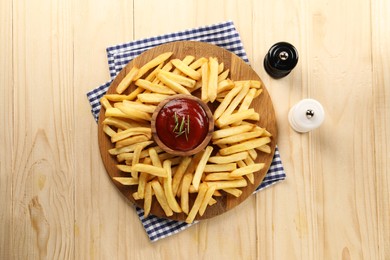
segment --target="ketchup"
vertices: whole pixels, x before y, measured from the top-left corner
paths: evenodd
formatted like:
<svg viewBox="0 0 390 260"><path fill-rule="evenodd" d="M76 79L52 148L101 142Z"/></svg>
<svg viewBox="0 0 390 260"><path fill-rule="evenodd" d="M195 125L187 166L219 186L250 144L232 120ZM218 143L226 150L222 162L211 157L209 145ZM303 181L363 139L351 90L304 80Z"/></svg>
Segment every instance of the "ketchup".
<svg viewBox="0 0 390 260"><path fill-rule="evenodd" d="M185 98L178 98L170 101L161 109L156 119L156 131L159 138L165 145L174 150L187 151L196 148L205 138L208 132L209 124L209 120L206 113L200 104L194 100Z"/></svg>

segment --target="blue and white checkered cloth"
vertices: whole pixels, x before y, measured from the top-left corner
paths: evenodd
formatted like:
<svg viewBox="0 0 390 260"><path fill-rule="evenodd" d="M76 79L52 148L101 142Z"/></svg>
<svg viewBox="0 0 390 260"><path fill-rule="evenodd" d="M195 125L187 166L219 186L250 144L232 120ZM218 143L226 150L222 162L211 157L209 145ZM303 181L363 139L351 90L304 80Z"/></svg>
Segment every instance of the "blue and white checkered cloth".
<svg viewBox="0 0 390 260"><path fill-rule="evenodd" d="M207 42L224 48L234 53L243 59L247 64L249 62L238 32L235 27L232 21L229 21L187 30L144 39L113 46L107 48L108 62L110 72L111 80L87 93L87 97L92 108L92 114L97 122L101 106L99 100L106 92L112 81L115 77L127 63L143 52L149 49L164 43L187 40ZM151 215L144 218L142 209L137 207L136 208L137 213L148 236L151 241L155 241L179 232L194 224L188 224L184 222L169 220L161 218ZM285 179L286 175L279 154L278 148L276 147L274 158L268 172L260 186L256 189L255 193L262 189Z"/></svg>

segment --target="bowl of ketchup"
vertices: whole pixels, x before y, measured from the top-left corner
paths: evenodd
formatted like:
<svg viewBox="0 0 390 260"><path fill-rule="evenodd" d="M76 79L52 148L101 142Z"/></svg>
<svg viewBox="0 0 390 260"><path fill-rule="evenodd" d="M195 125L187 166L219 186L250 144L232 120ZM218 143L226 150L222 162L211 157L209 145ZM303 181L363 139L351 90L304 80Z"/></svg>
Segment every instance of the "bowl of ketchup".
<svg viewBox="0 0 390 260"><path fill-rule="evenodd" d="M151 127L153 137L158 146L168 153L181 156L186 156L195 154L202 150L209 144L214 128L214 122L211 110L209 108L205 103L195 96L182 94L174 95L160 102L152 116Z"/></svg>

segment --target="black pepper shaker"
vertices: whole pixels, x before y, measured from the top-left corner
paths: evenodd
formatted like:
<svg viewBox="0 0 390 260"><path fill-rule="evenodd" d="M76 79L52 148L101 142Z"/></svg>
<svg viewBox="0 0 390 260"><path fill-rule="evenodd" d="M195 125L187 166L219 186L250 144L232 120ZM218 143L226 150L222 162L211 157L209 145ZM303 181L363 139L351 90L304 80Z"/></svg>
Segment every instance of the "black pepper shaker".
<svg viewBox="0 0 390 260"><path fill-rule="evenodd" d="M278 79L287 76L296 65L298 61L298 53L295 47L289 43L285 42L278 42L271 47L266 55L264 59L264 67L268 74L273 78Z"/></svg>

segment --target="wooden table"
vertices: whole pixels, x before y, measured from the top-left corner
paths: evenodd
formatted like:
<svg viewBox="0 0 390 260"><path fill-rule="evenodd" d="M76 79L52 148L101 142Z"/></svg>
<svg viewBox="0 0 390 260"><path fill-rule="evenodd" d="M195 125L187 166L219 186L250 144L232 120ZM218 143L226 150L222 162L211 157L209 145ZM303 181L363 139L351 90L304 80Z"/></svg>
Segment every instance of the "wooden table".
<svg viewBox="0 0 390 260"><path fill-rule="evenodd" d="M0 5L0 87L0 144L0 259L199 259L390 259L390 70L390 2L386 0L311 1L307 0L253 1L69 1L49 0L31 1L1 0ZM123 42L218 22L232 19L240 33L251 64L266 84L274 103L279 127L278 144L287 175L286 180L255 195L230 212L198 224L185 231L154 243L150 243L135 213L107 177L98 151L97 126L91 115L86 92L109 79L105 47ZM291 42L300 51L299 63L290 75L280 80L271 79L263 69L263 58L271 45L281 40ZM308 97L316 99L325 107L326 120L320 128L307 134L298 134L290 128L287 118L288 110L300 100Z"/></svg>

